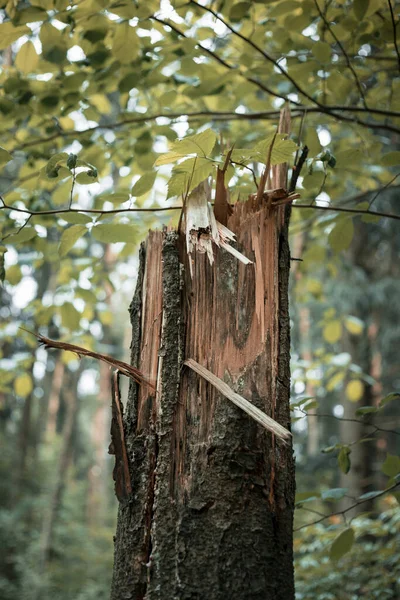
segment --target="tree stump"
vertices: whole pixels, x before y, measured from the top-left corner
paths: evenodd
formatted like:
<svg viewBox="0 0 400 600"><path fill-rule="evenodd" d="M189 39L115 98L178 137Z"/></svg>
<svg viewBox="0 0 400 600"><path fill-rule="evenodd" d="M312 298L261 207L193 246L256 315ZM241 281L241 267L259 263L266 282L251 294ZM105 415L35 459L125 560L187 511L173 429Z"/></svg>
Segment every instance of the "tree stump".
<svg viewBox="0 0 400 600"><path fill-rule="evenodd" d="M290 260L287 236L290 208L286 206L269 208L251 197L247 202L236 204L227 226L237 234L237 248L254 262L250 265L243 265L221 248L216 248L214 265L210 265L205 254L195 254L192 279L189 274L188 259L176 232L151 232L141 248L139 278L130 310L133 331L132 346L132 363L157 385L157 393L131 382L125 417L125 431L133 491L130 499L120 504L115 547L115 559L111 600L230 600L289 600L294 597L292 542L292 528L294 497L294 465L291 446L283 444L182 363L190 357L229 384L235 390L286 427L290 427L289 392L289 348L288 279Z"/></svg>

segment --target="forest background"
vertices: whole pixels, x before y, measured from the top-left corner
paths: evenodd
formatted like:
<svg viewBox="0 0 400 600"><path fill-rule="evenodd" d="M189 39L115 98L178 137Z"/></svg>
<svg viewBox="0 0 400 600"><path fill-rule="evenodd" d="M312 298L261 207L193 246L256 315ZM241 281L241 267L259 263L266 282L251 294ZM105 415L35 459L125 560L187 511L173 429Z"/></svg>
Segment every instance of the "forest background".
<svg viewBox="0 0 400 600"><path fill-rule="evenodd" d="M0 572L1 600L64 599L84 600L108 598L117 507L112 480L113 459L108 454L111 392L109 368L89 359L77 360L75 355L37 348L36 340L19 326L128 360L130 332L127 310L135 287L138 247L148 229L177 224L182 195L222 165L228 149L235 145L227 175L232 203L255 192L267 146L276 130L281 107L288 101L292 115L291 141L278 140L274 162L304 158L291 220L292 411L297 470L295 541L297 598L328 600L366 598L399 598L399 366L400 304L399 253L400 100L399 3L392 0L313 0L190 2L81 0L1 0L0 47L0 195L0 273L2 279L0 317L0 421L2 445L0 460L0 529L3 542Z"/></svg>

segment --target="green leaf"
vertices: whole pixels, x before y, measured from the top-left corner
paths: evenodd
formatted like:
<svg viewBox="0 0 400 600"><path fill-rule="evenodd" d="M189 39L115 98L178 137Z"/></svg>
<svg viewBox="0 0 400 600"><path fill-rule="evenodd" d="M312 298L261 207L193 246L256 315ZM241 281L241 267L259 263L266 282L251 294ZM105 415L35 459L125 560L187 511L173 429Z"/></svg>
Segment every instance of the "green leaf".
<svg viewBox="0 0 400 600"><path fill-rule="evenodd" d="M56 170L58 174L57 169L62 162L66 162L68 158L68 154L66 152L62 152L56 154L51 157L46 166L45 171L47 176L52 176Z"/></svg>
<svg viewBox="0 0 400 600"><path fill-rule="evenodd" d="M289 160L298 147L293 141L285 138L285 134L278 134L275 139L271 155L271 165L281 164ZM260 162L266 164L269 151L274 135L274 133L262 141L255 145L255 149L254 158Z"/></svg>
<svg viewBox="0 0 400 600"><path fill-rule="evenodd" d="M26 26L15 27L10 20L0 24L0 51L5 49L18 39L24 35L30 34L31 30Z"/></svg>
<svg viewBox="0 0 400 600"><path fill-rule="evenodd" d="M392 455L388 452L386 458L382 466L382 472L386 475L390 477L395 477L400 471L400 456Z"/></svg>
<svg viewBox="0 0 400 600"><path fill-rule="evenodd" d="M338 560L348 552L350 551L354 543L355 537L354 531L351 527L341 532L335 539L332 544L330 551L330 559L335 561Z"/></svg>
<svg viewBox="0 0 400 600"><path fill-rule="evenodd" d="M333 228L329 234L328 239L330 245L332 249L336 254L344 250L348 249L353 239L354 233L354 227L352 218L347 218L338 221Z"/></svg>
<svg viewBox="0 0 400 600"><path fill-rule="evenodd" d="M37 235L37 230L33 227L24 227L20 232L13 235L8 238L7 239L7 243L9 243L15 245L17 244L26 242L30 240Z"/></svg>
<svg viewBox="0 0 400 600"><path fill-rule="evenodd" d="M85 224L92 223L92 218L84 214L75 212L71 212L69 213L64 213L59 217L61 218L69 223L74 224Z"/></svg>
<svg viewBox="0 0 400 600"><path fill-rule="evenodd" d="M322 63L326 63L330 62L332 51L330 45L325 42L319 41L312 44L312 51L317 60Z"/></svg>
<svg viewBox="0 0 400 600"><path fill-rule="evenodd" d="M130 196L128 192L115 192L117 193L104 194L103 196L103 194L97 197L97 200L103 202L107 201L112 203L115 204L121 204L129 200Z"/></svg>
<svg viewBox="0 0 400 600"><path fill-rule="evenodd" d="M72 331L75 331L79 329L81 315L77 309L75 308L73 304L69 302L65 302L60 308L60 313L62 324L62 326Z"/></svg>
<svg viewBox="0 0 400 600"><path fill-rule="evenodd" d="M115 31L112 49L113 56L123 64L133 62L138 56L140 48L139 39L133 27L127 21L117 25Z"/></svg>
<svg viewBox="0 0 400 600"><path fill-rule="evenodd" d="M194 154L205 157L210 155L215 145L217 138L217 134L212 129L208 129L200 133L185 137L184 139L174 142L171 146L171 151L183 157L189 154Z"/></svg>
<svg viewBox="0 0 400 600"><path fill-rule="evenodd" d="M343 498L347 493L348 492L348 488L333 488L326 490L321 493L321 498L324 500L339 500Z"/></svg>
<svg viewBox="0 0 400 600"><path fill-rule="evenodd" d="M94 239L104 243L115 243L122 242L133 243L136 241L137 231L137 227L127 224L114 224L102 224L95 226L92 230L92 235Z"/></svg>
<svg viewBox="0 0 400 600"><path fill-rule="evenodd" d="M178 160L184 157L186 155L176 152L169 152L164 154L163 154L158 157L154 164L154 166L160 166L169 164Z"/></svg>
<svg viewBox="0 0 400 600"><path fill-rule="evenodd" d="M350 459L351 449L347 446L343 446L340 451L338 455L338 464L341 470L344 474L346 474L350 471L351 463Z"/></svg>
<svg viewBox="0 0 400 600"><path fill-rule="evenodd" d="M233 21L239 21L245 17L248 14L251 7L251 2L238 2L233 5L229 13L229 18Z"/></svg>
<svg viewBox="0 0 400 600"><path fill-rule="evenodd" d="M156 172L149 172L140 177L140 179L136 181L131 190L132 196L137 197L144 195L152 189L156 176Z"/></svg>
<svg viewBox="0 0 400 600"><path fill-rule="evenodd" d="M76 177L76 183L83 185L87 185L95 183L98 181L97 176L97 171L93 170L89 170L89 171L79 173Z"/></svg>
<svg viewBox="0 0 400 600"><path fill-rule="evenodd" d="M196 187L203 181L213 172L214 166L213 162L205 158L199 158L190 158L177 165L173 170L172 175L168 183L168 193L167 198L178 196L191 192Z"/></svg>
<svg viewBox="0 0 400 600"><path fill-rule="evenodd" d="M17 54L15 61L15 65L21 72L25 74L29 74L36 70L39 62L39 57L36 52L34 44L30 41L27 41L20 49Z"/></svg>
<svg viewBox="0 0 400 600"><path fill-rule="evenodd" d="M376 407L365 406L357 409L355 413L357 417L358 416L362 416L366 414L372 414L378 412L379 409Z"/></svg>
<svg viewBox="0 0 400 600"><path fill-rule="evenodd" d="M87 228L83 225L73 225L73 226L65 230L62 235L61 238L58 251L60 257L65 256L69 251L82 236L87 232Z"/></svg>
<svg viewBox="0 0 400 600"><path fill-rule="evenodd" d="M380 407L381 408L390 402L391 402L394 400L400 400L400 392L393 392L389 394L381 400L379 405Z"/></svg>
<svg viewBox="0 0 400 600"><path fill-rule="evenodd" d="M368 10L369 4L369 0L353 0L353 10L356 17L359 22L361 22L366 14Z"/></svg>
<svg viewBox="0 0 400 600"><path fill-rule="evenodd" d="M12 156L11 155L8 151L1 147L0 148L0 165L6 164L7 163L12 160Z"/></svg>
<svg viewBox="0 0 400 600"><path fill-rule="evenodd" d="M309 492L297 492L295 498L295 504L298 505L302 505L302 504L307 502L311 502L319 498L321 494L317 491L311 491Z"/></svg>
<svg viewBox="0 0 400 600"><path fill-rule="evenodd" d="M25 398L32 392L33 388L33 382L31 376L27 373L18 376L14 381L14 388L16 395Z"/></svg>
<svg viewBox="0 0 400 600"><path fill-rule="evenodd" d="M383 490L376 490L378 491L373 491L362 494L359 498L359 500L363 500L372 499L382 494Z"/></svg>
<svg viewBox="0 0 400 600"><path fill-rule="evenodd" d="M364 154L361 150L356 148L352 148L352 149L341 151L336 154L336 168L346 169L350 169L354 167L359 168L359 166L365 158Z"/></svg>
<svg viewBox="0 0 400 600"><path fill-rule="evenodd" d="M382 156L381 163L384 166L389 167L400 166L400 151L392 151Z"/></svg>

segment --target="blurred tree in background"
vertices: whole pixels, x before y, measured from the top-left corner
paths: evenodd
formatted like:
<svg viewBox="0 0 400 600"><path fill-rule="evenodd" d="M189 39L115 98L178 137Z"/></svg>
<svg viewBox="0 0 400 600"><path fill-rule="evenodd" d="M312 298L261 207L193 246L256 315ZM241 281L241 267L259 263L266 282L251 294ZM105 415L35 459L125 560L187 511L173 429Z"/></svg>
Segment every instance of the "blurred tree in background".
<svg viewBox="0 0 400 600"><path fill-rule="evenodd" d="M292 264L291 290L293 415L297 464L296 572L298 599L399 598L399 418L400 362L398 343L400 333L399 274L400 79L399 2L395 0L291 0L244 2L64 0L0 1L0 131L0 233L0 300L0 423L2 439L0 529L3 543L0 573L1 599L95 599L108 598L117 503L113 495L111 459L107 454L110 413L110 371L88 359L78 363L75 355L37 349L35 339L17 329L21 326L127 360L130 337L126 313L134 289L138 246L149 228L178 223L181 195L216 170L229 146L235 144L228 175L232 203L255 193L262 145L274 133L282 104L289 102L293 121L292 145L284 141L281 150L292 166L306 145L309 153L297 184L302 197L293 205L291 231ZM211 149L204 153L176 140L208 130L215 132Z"/></svg>

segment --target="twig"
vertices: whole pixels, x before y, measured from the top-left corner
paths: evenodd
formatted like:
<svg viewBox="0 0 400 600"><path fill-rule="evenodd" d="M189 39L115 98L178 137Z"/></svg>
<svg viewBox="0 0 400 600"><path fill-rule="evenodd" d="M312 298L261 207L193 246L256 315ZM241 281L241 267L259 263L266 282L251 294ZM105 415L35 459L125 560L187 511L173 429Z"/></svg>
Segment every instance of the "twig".
<svg viewBox="0 0 400 600"><path fill-rule="evenodd" d="M292 204L293 208L310 208L319 210L323 210L349 213L362 215L363 214L382 217L391 218L396 220L400 220L400 216L392 213L384 213L382 212L357 209L346 208L337 206L322 206L314 204Z"/></svg>
<svg viewBox="0 0 400 600"><path fill-rule="evenodd" d="M397 42L397 34L396 30L397 24L396 25L393 9L391 2L391 0L387 0L389 7L390 11L393 30L393 39L396 53L399 67L399 72L400 70L400 55L399 48Z"/></svg>
<svg viewBox="0 0 400 600"><path fill-rule="evenodd" d="M15 233L13 232L8 234L2 238L2 241L6 240L8 237L16 235L23 229L24 229L32 217L34 215L30 214L26 220L18 229ZM0 207L0 209L2 208L4 207Z"/></svg>
<svg viewBox="0 0 400 600"><path fill-rule="evenodd" d="M201 111L181 113L161 113L129 118L113 123L97 125L78 131L58 131L47 137L34 139L14 147L11 152L28 148L39 144L43 144L61 138L77 138L83 135L100 130L113 130L126 125L153 121L159 118L165 118L173 121L185 117L192 120L207 118L211 120L219 121L242 120L275 120L280 114L280 110L271 110L252 113L239 113L232 111ZM335 119L357 124L366 128L387 130L400 135L400 128L384 123L372 123L340 114L334 111L353 113L361 113L374 114L386 117L400 118L400 112L380 109L338 105L310 107L300 105L296 103L291 116L292 119L302 118L304 113L323 113ZM40 173L39 172L26 176L23 180L28 180ZM283 99L293 104L292 101L283 97Z"/></svg>
<svg viewBox="0 0 400 600"><path fill-rule="evenodd" d="M337 416L329 414L313 413L308 413L302 409L298 409L303 413L305 417L312 417L331 418L337 420L337 421L358 423L367 426L372 427L376 430L372 433L379 431L385 433L390 433L394 435L400 436L400 432L395 430L387 429L379 427L373 423L369 423L361 419L337 417Z"/></svg>
<svg viewBox="0 0 400 600"><path fill-rule="evenodd" d="M371 498L366 498L357 502L345 509L328 514L330 515L325 515L318 519L296 528L292 531L296 532L303 529L319 523L325 520L334 516L341 515L345 515L349 511L371 500ZM374 499L378 498L393 490L399 486L400 482L398 482L379 493L374 496Z"/></svg>
<svg viewBox="0 0 400 600"><path fill-rule="evenodd" d="M254 184L255 182L255 186L258 190L258 184L255 171L250 167L249 166L239 162L231 160L230 162L235 165L241 166L243 168L248 170L252 173Z"/></svg>
<svg viewBox="0 0 400 600"><path fill-rule="evenodd" d="M363 102L365 108L368 109L363 89L359 80L357 74L352 65L349 57L344 47L332 29L328 21L318 5L318 1L314 0L314 3L320 16L324 22L327 28L341 50L345 58L348 67L352 73L356 84Z"/></svg>
<svg viewBox="0 0 400 600"><path fill-rule="evenodd" d="M196 45L200 48L207 54L226 68L230 70L234 70L244 79L250 83L252 83L264 91L268 94L280 99L287 100L286 96L284 96L272 90L256 79L252 77L248 77L237 69L237 67L227 62L216 53L200 43L201 42L196 41ZM189 37L172 22L160 18L153 15L150 19L169 27L179 35L186 39L193 39ZM290 101L297 106L299 103L295 101Z"/></svg>
<svg viewBox="0 0 400 600"><path fill-rule="evenodd" d="M156 212L176 210L182 210L182 205L168 207L146 208L128 208L104 210L100 209L56 209L41 211L31 211L28 209L22 209L7 205L1 197L0 198L3 202L3 206L0 206L0 211L5 209L34 216L47 215L54 215L68 213L84 213L105 215L110 214L118 214L134 212ZM337 206L322 206L314 204L293 204L292 208L307 209L312 208L314 209L341 212L345 212L358 215L367 215L400 220L400 215L389 213L359 209L354 209ZM354 198L364 197L367 193L364 193ZM349 198L343 202L348 202L353 199ZM392 186L397 188L399 186Z"/></svg>
<svg viewBox="0 0 400 600"><path fill-rule="evenodd" d="M320 106L319 102L312 97L307 91L302 88L280 64L277 60L276 60L253 41L237 31L214 10L206 6L200 4L194 0L190 0L189 4L193 4L211 14L216 18L237 37L252 47L268 61L273 64L294 87L301 94L314 104Z"/></svg>
<svg viewBox="0 0 400 600"><path fill-rule="evenodd" d="M378 190L371 200L368 206L368 210L369 210L374 202L379 196L380 194L388 188L389 188L392 183L400 176L400 172L399 172L384 186Z"/></svg>

